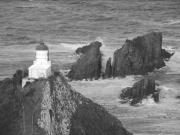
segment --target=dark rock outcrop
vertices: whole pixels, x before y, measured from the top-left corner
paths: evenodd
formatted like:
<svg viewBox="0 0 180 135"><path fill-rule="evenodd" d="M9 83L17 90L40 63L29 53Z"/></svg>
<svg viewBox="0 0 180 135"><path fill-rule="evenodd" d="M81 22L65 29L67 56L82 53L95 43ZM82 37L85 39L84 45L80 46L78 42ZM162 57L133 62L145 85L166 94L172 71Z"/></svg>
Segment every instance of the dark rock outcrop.
<svg viewBox="0 0 180 135"><path fill-rule="evenodd" d="M13 79L16 85L21 85L22 83L22 78L26 77L27 75L28 77L28 70L26 69L24 70L17 70L15 74L13 75Z"/></svg>
<svg viewBox="0 0 180 135"><path fill-rule="evenodd" d="M61 74L57 73L47 79L39 79L25 86L25 88L20 90L15 84L13 79L6 79L1 83L0 88L0 101L0 109L1 113L0 118L0 134L5 135L131 135L122 125L120 121L116 118L108 113L104 108L88 99L83 96L75 91L74 91Z"/></svg>
<svg viewBox="0 0 180 135"><path fill-rule="evenodd" d="M170 53L164 49L161 50L161 55L163 59L168 60L170 59L173 54L174 56L174 53Z"/></svg>
<svg viewBox="0 0 180 135"><path fill-rule="evenodd" d="M101 63L102 55L101 57L100 47L103 45L100 42L96 41L97 42L92 42L90 45L82 47L83 48L78 48L76 51L77 54L80 54L80 58L78 59L76 63L73 64L70 71L67 76L71 79L74 80L91 79L98 79L101 75Z"/></svg>
<svg viewBox="0 0 180 135"><path fill-rule="evenodd" d="M178 99L180 99L180 96L179 95L175 97Z"/></svg>
<svg viewBox="0 0 180 135"><path fill-rule="evenodd" d="M120 93L120 97L123 101L121 102L125 103L123 102L128 102L132 105L134 105L141 102L144 98L146 98L151 95L155 102L159 102L159 92L160 91L156 90L155 85L156 87L155 81L154 79L146 78L144 79L140 80L142 81L137 82L133 85L134 86L130 88L130 87L123 89L121 95Z"/></svg>
<svg viewBox="0 0 180 135"><path fill-rule="evenodd" d="M112 76L112 70L111 59L110 57L107 61L106 66L104 77L107 78L113 77Z"/></svg>
<svg viewBox="0 0 180 135"><path fill-rule="evenodd" d="M22 122L23 124L22 116L23 118L22 111L23 113L22 106L22 100L21 83L22 79L25 75L23 71L19 70L14 74L12 79L8 78L1 81L0 86L0 134L3 135L22 135L23 130L22 129Z"/></svg>
<svg viewBox="0 0 180 135"><path fill-rule="evenodd" d="M114 52L113 61L113 66L112 64L113 70L113 75L114 77L118 76L122 76L134 74L135 75L139 74L142 75L148 73L146 72L151 72L156 68L158 69L164 66L165 66L164 59L164 58L171 57L163 50L162 49L162 33L158 32L152 32L147 34L136 38L132 40L126 40L126 41L122 48L117 50Z"/></svg>

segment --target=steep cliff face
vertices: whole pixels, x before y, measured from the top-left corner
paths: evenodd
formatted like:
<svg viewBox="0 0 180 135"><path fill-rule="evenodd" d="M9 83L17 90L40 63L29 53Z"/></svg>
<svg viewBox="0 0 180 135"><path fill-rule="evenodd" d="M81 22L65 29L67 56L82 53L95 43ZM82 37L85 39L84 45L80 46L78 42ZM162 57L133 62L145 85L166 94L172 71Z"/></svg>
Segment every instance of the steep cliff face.
<svg viewBox="0 0 180 135"><path fill-rule="evenodd" d="M90 45L79 48L76 50L76 54L81 54L79 59L78 59L76 63L73 64L69 73L68 72L68 77L73 80L91 79L98 79L100 77L101 73L101 63L102 55L101 57L100 47L103 45L99 42L98 41L90 43Z"/></svg>
<svg viewBox="0 0 180 135"><path fill-rule="evenodd" d="M156 67L157 69L162 67L165 66L164 59L165 56L168 57L167 54L164 53L164 50L162 50L162 33L158 32L152 32L147 34L136 38L132 40L126 40L126 41L122 48L117 50L114 52L113 61L113 66L112 64L113 70L113 76L122 76L134 74L144 74L148 72L152 72ZM163 51L163 55L162 53Z"/></svg>
<svg viewBox="0 0 180 135"><path fill-rule="evenodd" d="M84 97L78 93L74 91L71 87L61 75L56 75L58 76L52 77L48 81L44 82L45 84L42 90L43 91L40 108L42 108L38 112L39 117L35 118L37 126L45 132L45 134L49 135L53 134L54 135L90 135L127 135L129 134L122 126L121 122L114 117L107 113L104 108L94 103L90 100Z"/></svg>
<svg viewBox="0 0 180 135"><path fill-rule="evenodd" d="M4 106L0 105L0 110L4 112L2 117L0 117L0 134L7 135L131 135L122 125L120 121L113 116L108 113L104 108L88 99L83 96L72 89L72 88L67 82L62 75L56 73L55 75L50 77L47 79L39 79L33 82L28 84L22 90L16 87L20 94L14 94L17 101L12 97L8 97L6 94L7 100L13 100L9 103L4 102ZM15 85L10 80L6 80L1 87L1 92L3 91L4 87L12 88L13 91ZM5 82L9 84L5 86ZM8 126L8 128L5 127Z"/></svg>
<svg viewBox="0 0 180 135"><path fill-rule="evenodd" d="M25 73L20 70L18 70L13 76L13 78L7 78L0 82L0 134L3 135L22 135L23 131L22 121L23 121L22 116L23 118L22 111L23 113L22 104L22 98L23 96L21 90L21 81L24 76L26 76L26 73Z"/></svg>

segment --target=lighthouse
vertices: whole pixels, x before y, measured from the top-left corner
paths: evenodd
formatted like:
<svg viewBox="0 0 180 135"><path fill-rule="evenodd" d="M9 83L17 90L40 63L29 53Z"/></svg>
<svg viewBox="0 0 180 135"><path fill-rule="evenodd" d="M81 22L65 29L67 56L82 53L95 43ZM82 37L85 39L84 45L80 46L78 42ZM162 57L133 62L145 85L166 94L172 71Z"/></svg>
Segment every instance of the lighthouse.
<svg viewBox="0 0 180 135"><path fill-rule="evenodd" d="M29 76L28 78L32 79L45 78L49 77L51 74L51 61L49 59L49 51L48 47L43 43L45 42L41 42L36 48L36 58L34 62L33 61L33 65L30 66L28 70L29 72Z"/></svg>

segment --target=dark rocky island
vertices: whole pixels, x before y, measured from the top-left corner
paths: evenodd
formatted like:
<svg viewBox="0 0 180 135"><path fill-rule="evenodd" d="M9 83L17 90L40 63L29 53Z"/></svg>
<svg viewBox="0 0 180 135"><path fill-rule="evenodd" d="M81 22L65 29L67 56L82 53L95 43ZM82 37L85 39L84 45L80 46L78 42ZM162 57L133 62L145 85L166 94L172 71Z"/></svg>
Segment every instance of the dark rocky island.
<svg viewBox="0 0 180 135"><path fill-rule="evenodd" d="M159 92L160 91L156 90L156 87L155 80L150 78L145 78L141 80L140 81L135 83L132 87L130 87L123 89L121 95L120 93L120 97L123 101L121 102L125 103L128 102L132 105L136 105L137 103L141 103L144 98L146 98L151 95L155 102L159 102Z"/></svg>
<svg viewBox="0 0 180 135"><path fill-rule="evenodd" d="M93 42L89 45L83 47L76 50L76 54L80 54L80 57L77 61L77 62L73 64L70 71L67 76L71 79L74 80L91 79L98 79L101 75L101 62L102 56L100 51L100 47L103 45L100 42L96 41L97 42Z"/></svg>
<svg viewBox="0 0 180 135"><path fill-rule="evenodd" d="M60 73L56 73L52 76L47 79L38 79L31 83L27 83L23 89L21 87L21 83L22 79L25 75L24 72L18 71L12 79L6 79L0 82L0 113L1 111L0 120L0 134L3 135L131 135L122 125L120 121L113 116L108 113L104 108L88 99L72 89L65 79Z"/></svg>
<svg viewBox="0 0 180 135"><path fill-rule="evenodd" d="M165 66L164 59L169 58L173 55L169 53L164 49L162 49L162 33L158 32L152 32L145 35L137 37L132 40L126 40L126 41L122 48L117 50L114 52L112 68L112 74L115 78L116 76L135 75L143 75L149 72L151 72L155 69L158 69L164 66Z"/></svg>

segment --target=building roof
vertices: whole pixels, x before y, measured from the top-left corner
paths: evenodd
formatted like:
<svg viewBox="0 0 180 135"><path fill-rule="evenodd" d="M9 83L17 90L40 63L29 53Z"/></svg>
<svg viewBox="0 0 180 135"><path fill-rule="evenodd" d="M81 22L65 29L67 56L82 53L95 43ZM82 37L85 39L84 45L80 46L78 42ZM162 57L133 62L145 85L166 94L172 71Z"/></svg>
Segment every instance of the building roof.
<svg viewBox="0 0 180 135"><path fill-rule="evenodd" d="M39 44L36 48L36 50L49 50L48 47L43 43L45 42L41 42L40 45Z"/></svg>

